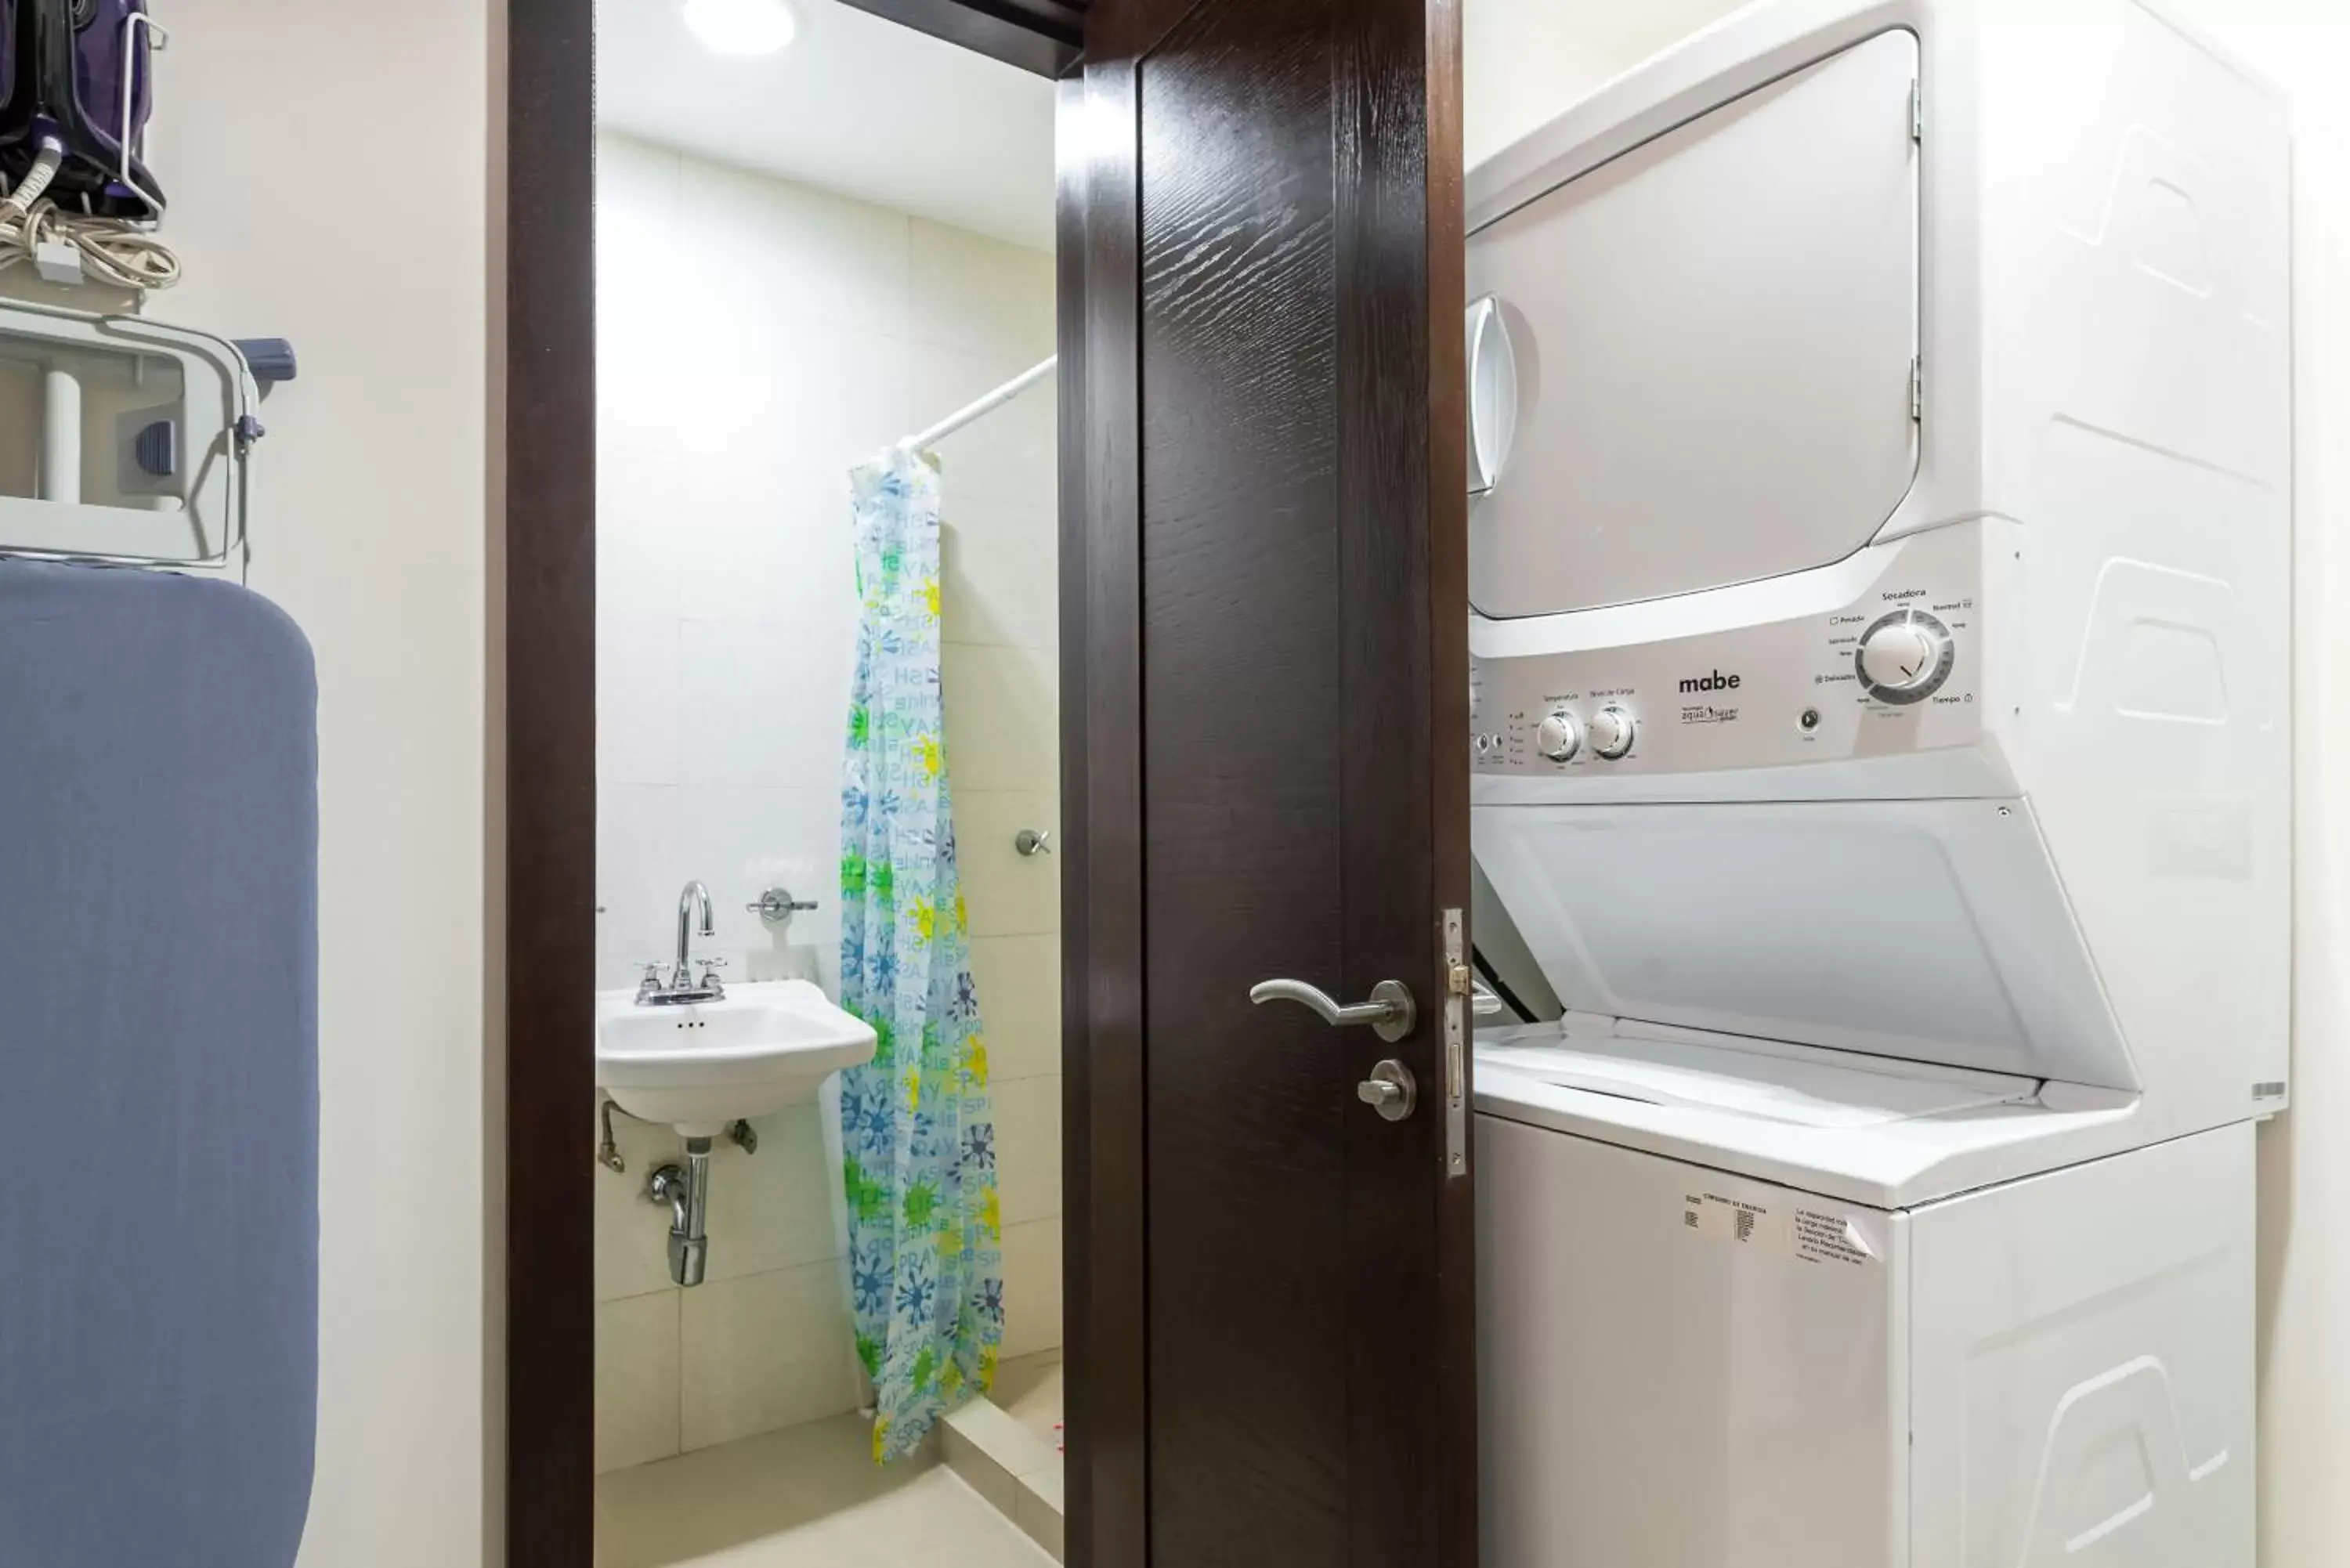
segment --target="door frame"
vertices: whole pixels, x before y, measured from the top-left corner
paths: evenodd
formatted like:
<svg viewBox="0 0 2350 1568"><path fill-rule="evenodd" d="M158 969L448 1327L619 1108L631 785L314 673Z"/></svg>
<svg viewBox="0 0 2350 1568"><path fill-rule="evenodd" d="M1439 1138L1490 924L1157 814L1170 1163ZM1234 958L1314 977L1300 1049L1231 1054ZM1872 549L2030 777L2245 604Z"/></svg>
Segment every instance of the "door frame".
<svg viewBox="0 0 2350 1568"><path fill-rule="evenodd" d="M595 64L592 7L573 0L505 0L503 260L493 253L493 277L503 275L504 352L491 354L492 405L504 407L503 447L493 452L494 522L488 545L491 675L486 723L492 760L486 828L495 873L488 898L492 984L484 1030L504 1060L492 1083L490 1138L504 1151L484 1199L493 1217L488 1302L491 1478L487 1552L502 1542L506 1568L583 1568L593 1560L594 1472L593 1009L597 818L596 737ZM1076 57L1087 0L847 0L850 4L1049 77L1062 75ZM1068 1447L1077 1469L1091 1450L1090 1430L1073 1422ZM1080 1161L1068 1183L1081 1211L1088 1181ZM1083 833L1064 833L1071 862L1084 861ZM1072 1563L1141 1561L1074 1550ZM1065 742L1065 772L1083 777L1077 749ZM1076 378L1062 378L1064 418Z"/></svg>
<svg viewBox="0 0 2350 1568"><path fill-rule="evenodd" d="M504 404L503 496L491 540L490 835L500 858L490 898L494 985L490 1031L504 1046L491 1116L502 1114L504 1158L489 1199L505 1231L491 1264L492 1392L504 1397L491 1422L506 1568L581 1568L592 1561L594 1525L593 1051L596 834L594 61L592 8L572 0L506 0L503 354L492 356L494 403ZM1064 133L1056 174L1060 428L1083 436L1059 442L1066 1558L1072 1568L1140 1568L1148 1560L1143 1020L1139 134L1112 144ZM848 4L1057 79L1061 124L1139 126L1138 65L1198 0L1131 0L1078 60L1090 0L846 0ZM1431 168L1427 274L1432 289L1461 292L1459 0L1429 0L1427 124ZM1466 438L1460 341L1439 332L1430 346L1430 506L1460 504ZM1447 1463L1447 1511L1474 1521L1474 1455ZM1451 1290L1471 1290L1467 1259L1445 1260ZM1458 768L1456 830L1466 836L1466 768ZM1465 583L1432 585L1465 605ZM1473 1401L1473 1368L1451 1383Z"/></svg>
<svg viewBox="0 0 2350 1568"><path fill-rule="evenodd" d="M492 353L493 406L504 406L503 498L490 540L490 836L502 857L490 894L491 930L503 930L503 950L492 951L494 1041L503 1030L504 1074L489 1096L504 1125L502 1252L485 1261L504 1317L489 1356L504 1399L488 1425L503 1471L490 1481L492 1512L502 1503L507 1568L583 1568L593 1561L594 1308L592 1147L596 834L594 98L593 7L575 0L507 0L504 97L503 356Z"/></svg>

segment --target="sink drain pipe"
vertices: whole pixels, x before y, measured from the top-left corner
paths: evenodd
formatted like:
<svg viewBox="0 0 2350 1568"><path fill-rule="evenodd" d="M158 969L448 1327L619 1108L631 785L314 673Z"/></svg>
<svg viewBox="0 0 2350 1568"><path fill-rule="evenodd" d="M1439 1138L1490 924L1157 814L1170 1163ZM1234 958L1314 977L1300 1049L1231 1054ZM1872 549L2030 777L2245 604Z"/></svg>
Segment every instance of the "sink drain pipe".
<svg viewBox="0 0 2350 1568"><path fill-rule="evenodd" d="M680 1287L698 1286L703 1282L707 1252L706 1215L712 1137L699 1137L686 1139L686 1167L668 1164L652 1173L648 1184L648 1197L655 1203L666 1203L671 1209L673 1221L667 1240L671 1277Z"/></svg>

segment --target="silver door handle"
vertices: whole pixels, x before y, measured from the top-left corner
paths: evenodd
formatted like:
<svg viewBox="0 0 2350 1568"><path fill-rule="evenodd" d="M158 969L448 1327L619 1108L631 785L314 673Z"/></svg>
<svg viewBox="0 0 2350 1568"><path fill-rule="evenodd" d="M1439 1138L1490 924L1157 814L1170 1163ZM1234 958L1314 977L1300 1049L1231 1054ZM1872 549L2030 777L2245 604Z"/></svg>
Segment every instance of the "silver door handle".
<svg viewBox="0 0 2350 1568"><path fill-rule="evenodd" d="M1333 1027L1370 1026L1383 1041L1393 1042L1405 1038L1414 1027L1418 1012L1409 990L1400 981L1384 980L1373 988L1371 1001L1343 1006L1317 987L1297 980L1275 979L1260 982L1250 990L1252 1003L1284 1001L1305 1005Z"/></svg>

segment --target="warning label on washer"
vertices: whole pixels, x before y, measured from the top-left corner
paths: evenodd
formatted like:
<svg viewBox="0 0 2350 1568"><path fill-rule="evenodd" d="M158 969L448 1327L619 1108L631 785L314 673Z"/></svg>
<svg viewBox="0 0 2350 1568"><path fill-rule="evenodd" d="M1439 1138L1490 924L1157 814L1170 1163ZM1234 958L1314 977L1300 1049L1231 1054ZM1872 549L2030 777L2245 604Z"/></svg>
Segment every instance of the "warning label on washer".
<svg viewBox="0 0 2350 1568"><path fill-rule="evenodd" d="M1858 1267L1865 1267L1878 1261L1859 1231L1846 1216L1799 1210L1794 1213L1792 1231L1794 1256L1807 1262Z"/></svg>
<svg viewBox="0 0 2350 1568"><path fill-rule="evenodd" d="M1753 1248L1804 1262L1843 1267L1867 1267L1881 1261L1859 1229L1846 1215L1800 1209L1777 1209L1763 1203L1708 1191L1684 1192L1680 1210L1683 1231L1711 1240Z"/></svg>

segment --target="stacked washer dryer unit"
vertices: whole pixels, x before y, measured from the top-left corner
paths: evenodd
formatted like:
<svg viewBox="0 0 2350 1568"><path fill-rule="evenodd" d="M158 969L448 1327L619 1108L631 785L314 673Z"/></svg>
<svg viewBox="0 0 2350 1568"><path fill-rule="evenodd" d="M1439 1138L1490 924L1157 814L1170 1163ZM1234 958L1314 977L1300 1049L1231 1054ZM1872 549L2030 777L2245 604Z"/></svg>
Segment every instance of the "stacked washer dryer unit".
<svg viewBox="0 0 2350 1568"><path fill-rule="evenodd" d="M1786 0L1745 10L1613 84L1471 176L1474 839L1482 866L1566 1015L1481 1036L1478 1064L1486 1561L1495 1568L2090 1568L2252 1563L2254 1126L2287 1096L2289 417L2286 132L2279 101L2189 30L2134 0Z"/></svg>

